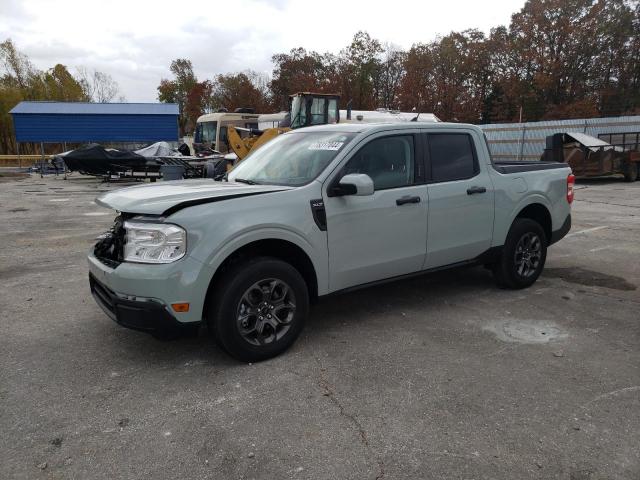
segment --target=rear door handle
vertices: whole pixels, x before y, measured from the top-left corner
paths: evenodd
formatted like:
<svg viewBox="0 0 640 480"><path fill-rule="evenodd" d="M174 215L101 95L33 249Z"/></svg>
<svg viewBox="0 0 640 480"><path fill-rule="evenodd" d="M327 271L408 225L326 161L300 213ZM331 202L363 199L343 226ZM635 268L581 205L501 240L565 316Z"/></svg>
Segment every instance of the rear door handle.
<svg viewBox="0 0 640 480"><path fill-rule="evenodd" d="M470 195L484 193L486 192L486 189L487 188L483 187L474 186L467 189L467 194Z"/></svg>
<svg viewBox="0 0 640 480"><path fill-rule="evenodd" d="M396 200L396 204L399 206L406 204L414 203L420 203L421 199L419 196L405 196Z"/></svg>

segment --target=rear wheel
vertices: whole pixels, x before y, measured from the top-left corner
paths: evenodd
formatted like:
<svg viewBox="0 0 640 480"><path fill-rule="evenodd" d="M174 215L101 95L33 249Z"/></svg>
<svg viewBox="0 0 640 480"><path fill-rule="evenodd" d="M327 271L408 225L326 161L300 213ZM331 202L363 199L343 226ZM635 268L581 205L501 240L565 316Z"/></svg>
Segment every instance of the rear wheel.
<svg viewBox="0 0 640 480"><path fill-rule="evenodd" d="M307 286L302 276L293 266L276 258L266 257L258 257L238 264L229 270L218 284L209 309L208 324L218 343L231 355L240 361L253 362L268 359L285 351L295 340L301 332L308 313L309 301Z"/></svg>
<svg viewBox="0 0 640 480"><path fill-rule="evenodd" d="M500 260L494 265L493 272L498 285L505 288L518 289L529 287L536 281L542 271L546 260L547 240L543 228L533 220L525 218L518 218L514 222L508 234Z"/></svg>

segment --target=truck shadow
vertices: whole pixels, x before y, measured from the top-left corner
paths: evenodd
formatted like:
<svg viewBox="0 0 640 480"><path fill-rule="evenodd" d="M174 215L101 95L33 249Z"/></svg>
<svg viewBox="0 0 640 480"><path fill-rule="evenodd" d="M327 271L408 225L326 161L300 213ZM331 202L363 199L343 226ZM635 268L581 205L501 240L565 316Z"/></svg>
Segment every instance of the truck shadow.
<svg viewBox="0 0 640 480"><path fill-rule="evenodd" d="M472 297L483 294L488 289L496 289L491 273L482 267L471 268L467 267L432 273L361 289L347 293L333 295L323 298L311 310L309 321L306 327L308 335L312 336L330 326L352 321L366 321L369 316L375 314L402 314L410 311L425 310L446 304L452 304L467 301Z"/></svg>
<svg viewBox="0 0 640 480"><path fill-rule="evenodd" d="M312 343L329 328L334 329L348 328L353 322L366 324L372 315L397 314L404 311L425 310L444 304L466 301L491 289L496 289L490 272L481 267L471 268L466 267L433 273L325 297L311 307L309 318L302 335L306 344ZM184 368L193 365L212 366L226 369L243 365L230 357L214 343L205 326L196 332L184 335L174 340L159 340L146 333L135 332L124 328L104 319L99 328L102 339L114 344L120 352L125 351L129 362L151 365L155 368Z"/></svg>

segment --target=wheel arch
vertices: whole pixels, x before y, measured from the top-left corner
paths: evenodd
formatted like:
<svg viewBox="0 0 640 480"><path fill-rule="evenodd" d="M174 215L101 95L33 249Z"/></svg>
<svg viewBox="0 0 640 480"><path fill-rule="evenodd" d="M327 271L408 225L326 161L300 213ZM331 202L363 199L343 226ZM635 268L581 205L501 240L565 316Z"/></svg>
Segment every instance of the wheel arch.
<svg viewBox="0 0 640 480"><path fill-rule="evenodd" d="M268 238L251 241L237 248L224 259L217 268L209 283L204 305L203 318L206 318L212 295L215 291L217 283L221 281L225 273L231 267L241 261L259 256L267 256L277 258L290 264L301 274L308 288L310 301L314 302L318 297L318 278L316 270L310 257L301 247L290 241L278 238Z"/></svg>
<svg viewBox="0 0 640 480"><path fill-rule="evenodd" d="M552 220L551 213L547 207L541 203L530 203L520 210L512 222L519 218L527 218L536 221L543 229L545 233L547 244L551 242L552 234Z"/></svg>

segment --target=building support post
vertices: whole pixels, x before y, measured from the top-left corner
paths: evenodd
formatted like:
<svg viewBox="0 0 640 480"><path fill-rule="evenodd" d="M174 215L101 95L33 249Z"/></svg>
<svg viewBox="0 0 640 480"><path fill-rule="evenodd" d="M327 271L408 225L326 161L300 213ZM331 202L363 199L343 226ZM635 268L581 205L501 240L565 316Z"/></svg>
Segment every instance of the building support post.
<svg viewBox="0 0 640 480"><path fill-rule="evenodd" d="M62 168L63 167L64 176L64 180L67 180L67 171L66 162L65 164L63 160ZM66 152L66 142L63 142L63 153ZM56 171L57 173L57 170Z"/></svg>
<svg viewBox="0 0 640 480"><path fill-rule="evenodd" d="M524 144L526 132L526 128L523 124L522 129L522 135L520 143L520 148L518 161L522 161L524 148Z"/></svg>
<svg viewBox="0 0 640 480"><path fill-rule="evenodd" d="M44 160L45 156L44 149L44 142L41 142L41 167L40 165L41 178L43 178L44 172Z"/></svg>

